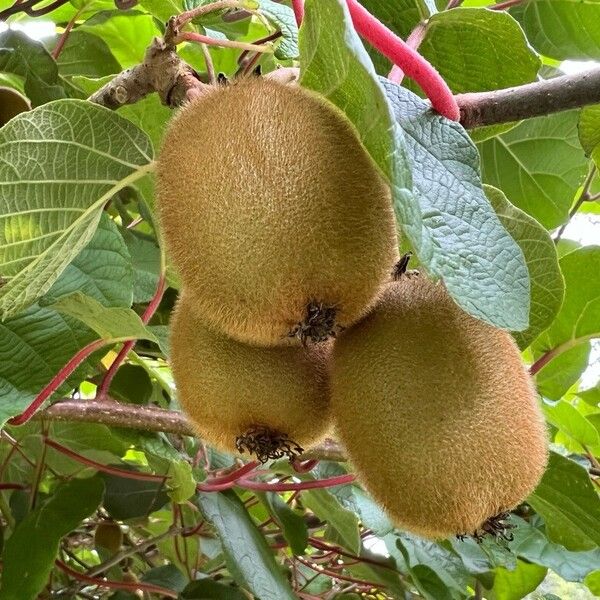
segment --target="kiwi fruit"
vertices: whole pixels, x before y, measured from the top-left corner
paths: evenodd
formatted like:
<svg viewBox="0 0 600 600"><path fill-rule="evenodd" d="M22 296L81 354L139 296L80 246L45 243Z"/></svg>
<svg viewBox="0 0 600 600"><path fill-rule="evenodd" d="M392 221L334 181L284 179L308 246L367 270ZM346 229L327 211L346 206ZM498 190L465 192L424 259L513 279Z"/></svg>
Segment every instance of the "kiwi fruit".
<svg viewBox="0 0 600 600"><path fill-rule="evenodd" d="M158 159L157 172L158 209L163 234L174 264L190 294L191 306L208 324L241 341L258 345L286 345L286 340L323 341L360 319L374 302L381 284L388 279L398 256L398 242L389 189L345 116L325 99L303 88L257 77L216 86L184 106L169 125Z"/></svg>
<svg viewBox="0 0 600 600"><path fill-rule="evenodd" d="M434 540L452 535L480 535L501 532L503 514L516 506L534 489L542 475L547 461L547 440L544 422L529 375L521 360L519 350L509 334L469 316L454 303L442 285L436 285L422 276L404 276L384 289L379 303L368 317L339 336L333 353L331 382L332 410L338 433L366 489L383 506L397 526Z"/></svg>
<svg viewBox="0 0 600 600"><path fill-rule="evenodd" d="M94 540L95 546L103 548L112 554L116 554L120 549L123 542L123 536L121 528L118 523L111 521L102 521L97 526L94 535Z"/></svg>
<svg viewBox="0 0 600 600"><path fill-rule="evenodd" d="M180 403L203 440L221 450L234 453L251 453L263 462L271 458L294 457L323 438L330 428L330 411L327 378L327 370L331 344L298 346L252 347L209 328L195 315L189 294L184 293L177 304L171 326L171 365Z"/></svg>
<svg viewBox="0 0 600 600"><path fill-rule="evenodd" d="M15 116L31 108L29 101L21 94L16 90L8 87L0 86L0 127L4 125Z"/></svg>

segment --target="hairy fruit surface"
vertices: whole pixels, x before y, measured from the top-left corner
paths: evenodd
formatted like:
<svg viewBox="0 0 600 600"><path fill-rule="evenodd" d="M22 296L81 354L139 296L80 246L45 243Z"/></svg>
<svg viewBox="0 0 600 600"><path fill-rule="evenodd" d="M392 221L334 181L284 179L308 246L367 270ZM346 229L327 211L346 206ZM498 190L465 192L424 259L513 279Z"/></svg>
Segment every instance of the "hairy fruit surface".
<svg viewBox="0 0 600 600"><path fill-rule="evenodd" d="M337 430L366 488L382 504L397 526L434 539L489 530L496 517L516 506L535 488L546 466L547 446L545 427L530 378L521 360L520 352L509 334L467 315L454 303L443 287L421 277L405 277L387 286L378 305L366 319L341 335L335 346L332 370L332 404Z"/></svg>
<svg viewBox="0 0 600 600"><path fill-rule="evenodd" d="M327 365L331 344L323 344L306 348L301 346L253 347L230 338L205 326L195 315L188 295L184 294L177 305L171 328L171 364L178 392L179 402L197 430L200 437L208 443L228 452L249 452L262 460L287 456L291 458L322 439L330 428L329 392L327 382Z"/></svg>
<svg viewBox="0 0 600 600"><path fill-rule="evenodd" d="M258 77L215 88L183 107L168 128L158 162L157 179L159 216L167 245L195 310L208 324L241 341L261 345L288 344L294 338L316 342L328 339L363 316L375 300L381 284L387 280L398 256L396 230L389 189L343 114L328 101L304 89Z"/></svg>

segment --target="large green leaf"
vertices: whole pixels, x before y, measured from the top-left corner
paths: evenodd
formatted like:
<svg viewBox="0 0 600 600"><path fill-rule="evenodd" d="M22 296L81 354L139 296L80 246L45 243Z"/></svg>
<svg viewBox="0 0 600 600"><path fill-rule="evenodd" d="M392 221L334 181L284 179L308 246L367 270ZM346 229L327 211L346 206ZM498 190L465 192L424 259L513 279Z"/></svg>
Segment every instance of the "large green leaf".
<svg viewBox="0 0 600 600"><path fill-rule="evenodd" d="M428 104L409 91L390 82L384 82L384 87L399 123L406 133L406 142L414 167L413 171L415 194L418 198L428 236L434 243L434 251L431 256L419 258L429 274L443 279L449 292L460 306L473 315L497 326L519 331L527 328L529 320L530 290L529 276L522 251L503 226L483 191L479 171L479 158L475 147L462 127L433 114Z"/></svg>
<svg viewBox="0 0 600 600"><path fill-rule="evenodd" d="M48 290L64 269L92 237L102 213L103 207L116 192L132 184L152 170L152 148L147 136L129 121L104 108L78 100L59 100L18 116L0 130L0 147L2 154L0 165L0 270L6 283L0 290L0 318L13 315L29 305Z"/></svg>
<svg viewBox="0 0 600 600"><path fill-rule="evenodd" d="M600 276L600 246L585 246L577 249L567 254L560 259L560 265L565 281L566 289L564 302L560 311L549 329L540 336L536 342L535 347L546 351L551 350L557 355L591 339L600 337Z"/></svg>
<svg viewBox="0 0 600 600"><path fill-rule="evenodd" d="M73 76L78 75L90 77L100 77L117 74L121 71L121 66L115 58L106 42L101 38L86 31L76 29L70 33L57 61L60 74L64 76Z"/></svg>
<svg viewBox="0 0 600 600"><path fill-rule="evenodd" d="M298 58L299 51L298 44L298 29L293 10L284 4L280 4L271 0L257 0L260 5L259 10L271 23L281 31L282 37L275 51L275 56L282 60Z"/></svg>
<svg viewBox="0 0 600 600"><path fill-rule="evenodd" d="M82 31L86 31L103 39L108 45L112 53L122 67L127 68L139 63L143 60L146 49L155 37L161 34L152 15L134 11L118 11L105 11L95 14L78 28Z"/></svg>
<svg viewBox="0 0 600 600"><path fill-rule="evenodd" d="M248 589L261 600L294 600L295 596L279 568L263 536L251 519L246 509L234 492L230 491L222 493L199 493L197 500L199 506L204 515L216 528L222 544L228 569L239 585Z"/></svg>
<svg viewBox="0 0 600 600"><path fill-rule="evenodd" d="M576 383L588 366L591 346L589 342L584 342L566 351L552 359L536 376L536 387L541 395L552 400L559 400ZM547 350L551 350L551 346L543 345L539 340L534 343L533 347L536 351L536 356L541 356Z"/></svg>
<svg viewBox="0 0 600 600"><path fill-rule="evenodd" d="M503 225L519 245L525 257L531 284L531 301L529 319L530 326L526 331L515 333L515 337L520 347L525 348L552 323L563 302L565 284L559 267L555 244L546 230L534 219L510 203L501 191L490 186L484 186L486 194Z"/></svg>
<svg viewBox="0 0 600 600"><path fill-rule="evenodd" d="M262 496L276 522L281 526L282 533L289 544L291 551L296 555L304 555L308 542L308 531L306 523L302 515L293 511L287 503L276 493L268 492Z"/></svg>
<svg viewBox="0 0 600 600"><path fill-rule="evenodd" d="M577 128L578 111L568 111L548 116L527 120L505 133L479 144L484 182L501 189L512 203L532 216L548 229L556 228L566 220L574 195L586 176L588 168L587 160L579 144Z"/></svg>
<svg viewBox="0 0 600 600"><path fill-rule="evenodd" d="M508 13L476 8L462 8L441 12L431 17L427 25L426 36L418 49L437 69L451 88L456 93L484 91L520 85L535 80L540 65L540 61L529 45L519 25Z"/></svg>
<svg viewBox="0 0 600 600"><path fill-rule="evenodd" d="M598 145L600 145L600 104L595 104L583 108L580 113L578 129L579 135L579 140L584 150L588 156L592 154Z"/></svg>
<svg viewBox="0 0 600 600"><path fill-rule="evenodd" d="M572 405L564 400L562 400L553 405L544 404L543 408L546 419L553 425L583 446L594 446L600 443L600 438L596 429L592 423Z"/></svg>
<svg viewBox="0 0 600 600"><path fill-rule="evenodd" d="M548 467L540 483L534 492L529 496L528 501L538 513L544 517L548 538L552 541L560 544L569 550L577 551L594 549L600 545L600 498L585 469L573 461L555 453L551 453Z"/></svg>
<svg viewBox="0 0 600 600"><path fill-rule="evenodd" d="M96 334L77 320L62 316L55 310L35 304L17 316L0 323L0 420L0 427L9 418L21 412L35 397L38 393L80 348L97 338ZM58 297L80 290L106 305L127 307L131 304L132 292L132 276L130 260L126 247L114 224L104 215L99 227L89 243L65 270L49 291L46 297L51 301ZM66 393L70 388L66 385L59 389L59 393ZM67 384L77 382L77 371Z"/></svg>
<svg viewBox="0 0 600 600"><path fill-rule="evenodd" d="M547 569L536 564L532 564L519 560L515 569L510 571L502 567L496 569L492 595L493 600L520 600L536 589L544 579L547 573Z"/></svg>
<svg viewBox="0 0 600 600"><path fill-rule="evenodd" d="M33 40L23 33L18 31L8 30L0 34L0 70L18 75L24 78L24 90L34 106L40 105L47 102L68 96L64 82L60 79L57 65L52 57L41 43Z"/></svg>
<svg viewBox="0 0 600 600"><path fill-rule="evenodd" d="M584 578L600 564L600 548L585 552L577 552L569 551L559 544L554 543L548 540L544 533L527 522L513 515L512 519L518 526L512 530L513 540L510 544L511 550L526 560L551 569L567 581L581 582Z"/></svg>
<svg viewBox="0 0 600 600"><path fill-rule="evenodd" d="M35 600L46 584L56 558L61 538L77 527L83 519L91 515L101 502L104 486L100 478L75 479L62 485L51 495L49 499L28 515L18 526L6 544L2 556L3 563L2 582L0 589L0 600Z"/></svg>
<svg viewBox="0 0 600 600"><path fill-rule="evenodd" d="M146 328L138 314L128 307L106 307L93 298L80 292L75 292L57 299L50 307L62 314L75 318L81 321L105 340L143 339L159 343L150 330Z"/></svg>
<svg viewBox="0 0 600 600"><path fill-rule="evenodd" d="M569 59L600 59L600 2L596 0L529 0L511 11L523 27L531 44L544 55L560 60Z"/></svg>

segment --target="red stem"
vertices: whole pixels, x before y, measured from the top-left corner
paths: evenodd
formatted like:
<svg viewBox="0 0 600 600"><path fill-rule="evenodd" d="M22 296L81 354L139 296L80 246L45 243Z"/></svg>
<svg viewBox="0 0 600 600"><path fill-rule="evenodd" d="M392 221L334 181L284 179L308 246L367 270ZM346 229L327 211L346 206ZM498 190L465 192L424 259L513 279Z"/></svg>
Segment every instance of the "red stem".
<svg viewBox="0 0 600 600"><path fill-rule="evenodd" d="M415 27L409 36L406 41L406 45L416 51L419 47L424 39L427 31L427 22L420 22ZM394 65L388 76L389 80L399 85L401 84L404 76L403 70L398 65Z"/></svg>
<svg viewBox="0 0 600 600"><path fill-rule="evenodd" d="M22 425L32 418L37 410L65 381L82 362L95 351L101 348L110 342L101 338L89 344L80 350L54 377L45 387L25 410L21 414L10 419L8 423L15 426Z"/></svg>
<svg viewBox="0 0 600 600"><path fill-rule="evenodd" d="M97 393L97 398L102 399L106 397L114 376L122 363L128 354L134 347L137 340L130 340L124 344L104 376ZM141 318L143 323L147 324L156 311L162 299L165 289L166 280L165 273L161 273L155 293L143 314Z"/></svg>
<svg viewBox="0 0 600 600"><path fill-rule="evenodd" d="M221 484L234 482L255 470L260 464L258 461L252 461L229 473L221 476L213 477L207 480L203 483L208 484Z"/></svg>
<svg viewBox="0 0 600 600"><path fill-rule="evenodd" d="M495 5L487 7L490 10L505 10L514 6L521 4L524 0L506 0L504 1L499 3Z"/></svg>
<svg viewBox="0 0 600 600"><path fill-rule="evenodd" d="M365 557L358 556L350 553L339 547L331 545L313 537L309 537L309 541L310 545L317 549L325 551L332 552L345 557L350 558L356 561L369 564L394 571L397 571L394 568L381 562Z"/></svg>
<svg viewBox="0 0 600 600"><path fill-rule="evenodd" d="M55 563L58 568L76 580L101 587L112 589L119 589L133 591L139 590L150 593L154 593L164 597L178 599L178 594L169 589L156 585L139 582L125 582L101 579L102 578L91 577L72 569L58 558Z"/></svg>
<svg viewBox="0 0 600 600"><path fill-rule="evenodd" d="M298 27L300 27L304 17L304 0L292 0L292 6Z"/></svg>
<svg viewBox="0 0 600 600"><path fill-rule="evenodd" d="M27 487L28 486L22 484L16 483L0 483L0 490L5 490L26 489Z"/></svg>
<svg viewBox="0 0 600 600"><path fill-rule="evenodd" d="M71 19L66 26L57 43L51 54L55 61L58 59L62 51L71 31L75 24L78 17L83 9L83 5L75 14Z"/></svg>
<svg viewBox="0 0 600 600"><path fill-rule="evenodd" d="M300 473L305 473L309 472L318 465L319 461L320 460L312 459L311 460L301 461L296 460L292 461L291 465L295 472Z"/></svg>
<svg viewBox="0 0 600 600"><path fill-rule="evenodd" d="M423 90L431 102L434 109L444 116L454 121L458 121L460 117L459 107L449 87L443 79L431 64L368 12L357 0L347 0L349 10L356 29L360 35L369 41L375 48L403 70L407 76L414 80Z"/></svg>
<svg viewBox="0 0 600 600"><path fill-rule="evenodd" d="M352 483L355 479L355 475L350 474L319 480L312 480L295 483L278 483L256 482L245 479L241 479L236 483L241 487L258 491L266 491L279 492L296 491L325 488Z"/></svg>
<svg viewBox="0 0 600 600"><path fill-rule="evenodd" d="M135 471L130 471L104 465L93 460L85 457L50 439L45 438L45 444L50 447L80 463L93 468L97 470L128 479L147 481L156 481L165 482L166 476L157 475Z"/></svg>

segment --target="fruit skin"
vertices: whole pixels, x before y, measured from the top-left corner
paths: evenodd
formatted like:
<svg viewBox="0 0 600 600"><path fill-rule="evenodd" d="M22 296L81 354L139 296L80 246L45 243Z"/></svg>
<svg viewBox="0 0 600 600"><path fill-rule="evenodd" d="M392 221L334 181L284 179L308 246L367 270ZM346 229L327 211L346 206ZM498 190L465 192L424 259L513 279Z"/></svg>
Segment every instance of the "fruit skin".
<svg viewBox="0 0 600 600"><path fill-rule="evenodd" d="M29 101L16 90L8 87L0 86L0 127L4 125L15 116L31 108Z"/></svg>
<svg viewBox="0 0 600 600"><path fill-rule="evenodd" d="M387 287L372 315L341 335L335 346L332 369L332 407L337 430L366 488L385 509L399 527L433 539L476 532L487 519L515 507L534 489L542 475L547 461L547 444L545 426L530 378L521 360L519 350L509 334L468 316L452 301L442 285L435 285L423 276L405 277Z"/></svg>
<svg viewBox="0 0 600 600"><path fill-rule="evenodd" d="M306 318L307 307L311 301L335 308L337 325L345 328L362 317L374 302L381 284L387 280L399 253L389 189L360 143L347 119L329 101L301 88L257 77L213 89L185 106L172 121L165 136L157 167L158 207L163 233L173 260L185 286L194 292L194 308L208 323L241 341L260 345L289 344L288 334Z"/></svg>
<svg viewBox="0 0 600 600"><path fill-rule="evenodd" d="M171 326L171 348L170 361L177 388L179 402L204 441L224 451L236 453L236 439L257 425L286 435L304 448L319 442L330 429L330 412L327 367L331 344L318 344L308 348L292 346L272 347L253 347L239 342L206 327L193 313L189 295L184 293L177 304Z"/></svg>
<svg viewBox="0 0 600 600"><path fill-rule="evenodd" d="M99 546L107 550L112 554L117 553L120 549L123 542L123 535L119 524L112 521L102 521L97 525L94 536L95 546Z"/></svg>

